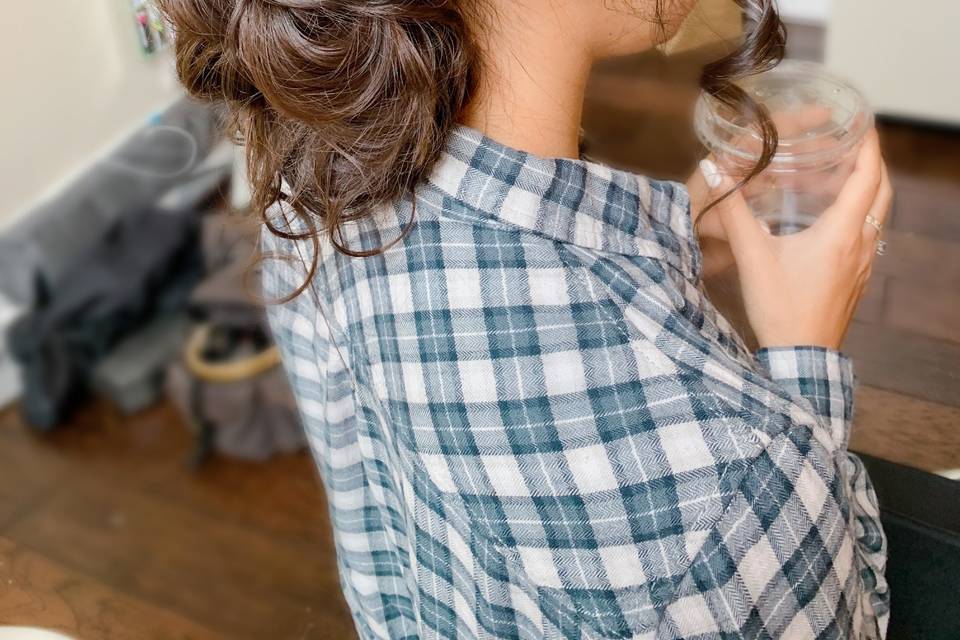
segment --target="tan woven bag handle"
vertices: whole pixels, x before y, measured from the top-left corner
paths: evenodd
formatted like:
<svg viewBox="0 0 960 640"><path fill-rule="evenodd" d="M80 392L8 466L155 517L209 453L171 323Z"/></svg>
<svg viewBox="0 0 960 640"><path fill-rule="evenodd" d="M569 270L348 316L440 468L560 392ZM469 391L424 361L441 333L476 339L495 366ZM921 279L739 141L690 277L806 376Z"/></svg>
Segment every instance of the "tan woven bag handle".
<svg viewBox="0 0 960 640"><path fill-rule="evenodd" d="M224 384L238 382L250 379L263 374L279 365L281 361L278 348L274 346L250 357L233 361L221 363L214 363L205 360L202 355L204 346L209 336L211 329L210 325L201 325L194 330L187 343L184 355L184 360L189 371L199 379L207 382Z"/></svg>

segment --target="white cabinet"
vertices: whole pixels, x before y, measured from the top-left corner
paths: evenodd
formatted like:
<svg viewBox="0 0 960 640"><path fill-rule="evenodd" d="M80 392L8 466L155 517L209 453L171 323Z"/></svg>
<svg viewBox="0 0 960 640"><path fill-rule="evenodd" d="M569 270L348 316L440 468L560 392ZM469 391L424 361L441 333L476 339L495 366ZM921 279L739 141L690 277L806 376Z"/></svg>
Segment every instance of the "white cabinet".
<svg viewBox="0 0 960 640"><path fill-rule="evenodd" d="M781 0L778 3L781 15L785 21L809 24L823 24L827 20L832 0Z"/></svg>
<svg viewBox="0 0 960 640"><path fill-rule="evenodd" d="M828 66L852 80L863 89L878 113L956 125L960 124L960 3L955 0L916 0L906 3L901 0L832 0L828 25L826 59Z"/></svg>

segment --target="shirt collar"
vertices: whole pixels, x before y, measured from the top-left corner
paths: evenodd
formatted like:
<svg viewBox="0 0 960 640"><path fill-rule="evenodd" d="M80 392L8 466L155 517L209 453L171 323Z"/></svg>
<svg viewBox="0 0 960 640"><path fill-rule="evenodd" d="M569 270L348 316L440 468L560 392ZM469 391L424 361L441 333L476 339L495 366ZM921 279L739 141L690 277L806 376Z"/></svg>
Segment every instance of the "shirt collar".
<svg viewBox="0 0 960 640"><path fill-rule="evenodd" d="M448 196L463 203L482 215L514 225L557 241L595 250L631 256L645 256L666 262L694 281L700 277L701 256L690 216L689 196L685 187L677 183L654 180L585 160L540 157L508 147L466 126L457 126L450 135L444 151L428 181Z"/></svg>

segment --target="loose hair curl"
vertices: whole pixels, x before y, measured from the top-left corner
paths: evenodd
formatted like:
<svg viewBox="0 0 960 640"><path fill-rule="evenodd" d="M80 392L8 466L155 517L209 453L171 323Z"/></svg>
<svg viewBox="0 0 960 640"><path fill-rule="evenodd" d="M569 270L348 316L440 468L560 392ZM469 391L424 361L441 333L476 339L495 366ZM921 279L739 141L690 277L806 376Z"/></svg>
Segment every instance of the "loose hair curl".
<svg viewBox="0 0 960 640"><path fill-rule="evenodd" d="M744 13L744 36L737 49L720 59L706 65L701 76L701 88L732 112L742 114L746 122L751 124L760 142L760 148L757 162L744 174L733 188L709 204L705 210L709 210L740 189L769 166L774 158L779 145L779 133L769 111L755 100L737 84L738 80L773 69L782 61L785 54L787 37L786 28L779 15L774 0L734 0Z"/></svg>
<svg viewBox="0 0 960 640"><path fill-rule="evenodd" d="M194 97L225 105L230 128L245 146L253 207L273 234L287 239L318 241L318 234L326 234L336 249L353 257L367 257L386 250L354 251L342 243L341 224L368 216L377 206L407 196L427 175L441 154L446 138L476 90L481 66L480 50L468 27L484 0L158 0L174 28L177 69L181 81ZM783 55L784 32L772 0L735 0L744 10L748 27L741 47L705 68L702 87L724 103L753 115L764 142L764 155L751 177L767 166L777 147L776 131L768 115L733 83L746 75L771 68ZM288 203L309 230L299 234L275 227L268 216L268 210L279 200ZM299 295L309 284L318 264L316 251L306 281L288 297Z"/></svg>

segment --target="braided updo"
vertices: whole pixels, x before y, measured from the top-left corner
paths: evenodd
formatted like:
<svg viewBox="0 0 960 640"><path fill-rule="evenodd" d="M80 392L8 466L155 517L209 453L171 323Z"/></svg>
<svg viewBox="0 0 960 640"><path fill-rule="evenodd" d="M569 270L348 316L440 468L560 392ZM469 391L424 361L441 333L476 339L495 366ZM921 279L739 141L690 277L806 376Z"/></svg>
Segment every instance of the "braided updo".
<svg viewBox="0 0 960 640"><path fill-rule="evenodd" d="M375 252L355 252L338 240L341 224L369 215L378 205L396 200L411 192L432 168L454 123L470 102L479 81L480 53L468 27L484 0L158 0L174 28L177 69L182 82L193 96L226 105L230 128L245 146L254 207L277 236L299 239L327 234L337 249L351 256L368 256ZM766 142L765 164L776 147L776 133L769 121L731 82L776 63L782 54L783 34L772 0L737 0L748 16L748 31L741 48L706 69L702 85L711 93L754 114ZM300 236L272 226L265 213L277 200L285 200L310 229Z"/></svg>

